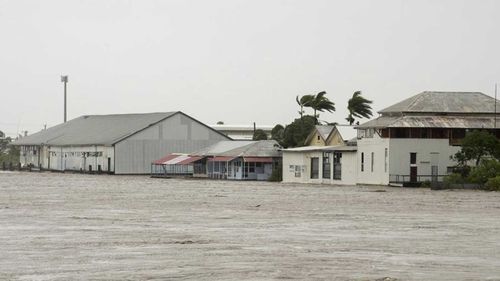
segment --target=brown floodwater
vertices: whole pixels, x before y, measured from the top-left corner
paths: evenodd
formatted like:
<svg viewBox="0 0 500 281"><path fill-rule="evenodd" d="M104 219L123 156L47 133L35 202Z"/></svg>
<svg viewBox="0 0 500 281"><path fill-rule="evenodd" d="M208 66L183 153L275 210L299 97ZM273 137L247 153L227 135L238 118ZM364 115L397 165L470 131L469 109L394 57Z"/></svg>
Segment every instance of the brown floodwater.
<svg viewBox="0 0 500 281"><path fill-rule="evenodd" d="M500 280L500 192L456 190L437 191L374 186L341 186L174 179L154 179L142 176L81 175L77 174L0 172L0 279L15 280L125 280L169 279L192 280L264 280L285 279L308 280L381 280L385 277L400 280Z"/></svg>

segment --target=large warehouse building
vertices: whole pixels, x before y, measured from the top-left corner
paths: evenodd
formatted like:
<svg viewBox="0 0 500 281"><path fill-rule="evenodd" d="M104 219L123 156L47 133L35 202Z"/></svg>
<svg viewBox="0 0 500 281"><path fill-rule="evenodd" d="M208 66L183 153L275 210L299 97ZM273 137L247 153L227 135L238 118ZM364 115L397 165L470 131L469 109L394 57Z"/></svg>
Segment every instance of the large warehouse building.
<svg viewBox="0 0 500 281"><path fill-rule="evenodd" d="M172 112L136 114L96 115L82 116L61 124L20 139L12 144L20 147L20 160L22 165L30 165L43 169L62 171L72 170L77 171L94 172L98 171L119 174L149 174L152 162L160 156L175 152L187 153L198 150L223 140L230 140L230 138L189 116L181 112Z"/></svg>

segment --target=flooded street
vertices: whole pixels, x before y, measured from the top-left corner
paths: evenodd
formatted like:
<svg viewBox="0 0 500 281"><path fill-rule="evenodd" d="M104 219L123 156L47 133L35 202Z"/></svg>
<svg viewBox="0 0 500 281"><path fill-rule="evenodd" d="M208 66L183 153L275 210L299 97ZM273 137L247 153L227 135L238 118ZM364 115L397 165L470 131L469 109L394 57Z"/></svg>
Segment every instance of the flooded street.
<svg viewBox="0 0 500 281"><path fill-rule="evenodd" d="M274 183L164 179L153 179L142 176L102 176L47 173L0 173L0 280L66 280L83 279L124 280L169 279L222 280L317 279L340 280L375 280L387 277L403 280L500 280L500 192L464 191L438 191L381 187L298 185Z"/></svg>

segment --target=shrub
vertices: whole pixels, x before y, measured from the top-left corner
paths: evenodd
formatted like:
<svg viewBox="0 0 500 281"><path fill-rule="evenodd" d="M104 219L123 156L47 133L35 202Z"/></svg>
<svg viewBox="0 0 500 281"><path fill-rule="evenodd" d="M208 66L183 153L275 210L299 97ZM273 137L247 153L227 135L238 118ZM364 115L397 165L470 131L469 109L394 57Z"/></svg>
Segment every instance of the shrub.
<svg viewBox="0 0 500 281"><path fill-rule="evenodd" d="M424 181L421 185L421 187L431 187L431 182L428 180Z"/></svg>
<svg viewBox="0 0 500 281"><path fill-rule="evenodd" d="M281 182L282 180L282 169L281 165L277 165L273 170L271 175L268 180L272 182Z"/></svg>
<svg viewBox="0 0 500 281"><path fill-rule="evenodd" d="M464 183L464 179L461 174L456 173L452 173L444 177L443 182L444 180L445 185L449 186L451 184L462 184Z"/></svg>
<svg viewBox="0 0 500 281"><path fill-rule="evenodd" d="M486 190L496 191L500 191L500 175L489 179L484 186Z"/></svg>
<svg viewBox="0 0 500 281"><path fill-rule="evenodd" d="M471 182L476 183L483 185L491 178L497 177L500 173L500 162L496 160L485 160L481 162L479 166L473 168L471 172L470 173L468 178Z"/></svg>

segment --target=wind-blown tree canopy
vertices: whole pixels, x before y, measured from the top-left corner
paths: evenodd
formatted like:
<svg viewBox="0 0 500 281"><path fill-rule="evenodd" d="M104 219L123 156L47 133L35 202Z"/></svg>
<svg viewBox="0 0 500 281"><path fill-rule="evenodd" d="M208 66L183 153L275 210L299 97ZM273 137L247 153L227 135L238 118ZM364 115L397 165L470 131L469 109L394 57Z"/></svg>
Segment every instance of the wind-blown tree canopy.
<svg viewBox="0 0 500 281"><path fill-rule="evenodd" d="M374 102L365 98L361 95L361 91L356 91L348 102L348 107L349 114L347 118L346 119L349 123L351 125L354 123L355 119L354 117L361 118L369 118L373 115L371 105Z"/></svg>
<svg viewBox="0 0 500 281"><path fill-rule="evenodd" d="M281 145L283 145L284 132L285 128L280 124L276 124L271 131L271 139L275 140Z"/></svg>
<svg viewBox="0 0 500 281"><path fill-rule="evenodd" d="M317 111L322 112L326 111L331 112L335 111L335 104L326 97L325 98L326 93L327 92L323 91L315 95L309 105L314 111L314 115L313 116L317 118L319 117L319 114L317 114Z"/></svg>
<svg viewBox="0 0 500 281"><path fill-rule="evenodd" d="M492 134L486 131L475 130L466 134L462 141L461 146L461 150L455 154L453 158L462 166L466 165L467 161L471 160L475 160L475 165L478 166L483 158L491 157L500 160L500 141Z"/></svg>
<svg viewBox="0 0 500 281"><path fill-rule="evenodd" d="M297 96L296 99L297 104L300 106L300 110L299 113L302 119L304 112L304 107L310 107L310 105L313 99L314 99L314 95L305 95L301 97Z"/></svg>
<svg viewBox="0 0 500 281"><path fill-rule="evenodd" d="M309 134L313 129L316 124L317 119L310 115L306 115L302 118L298 118L294 120L291 124L287 125L284 131L283 136L283 140L281 145L286 148L301 146L305 145L304 142Z"/></svg>
<svg viewBox="0 0 500 281"><path fill-rule="evenodd" d="M251 139L256 140L267 140L267 135L262 129L258 129L254 131L253 138Z"/></svg>

